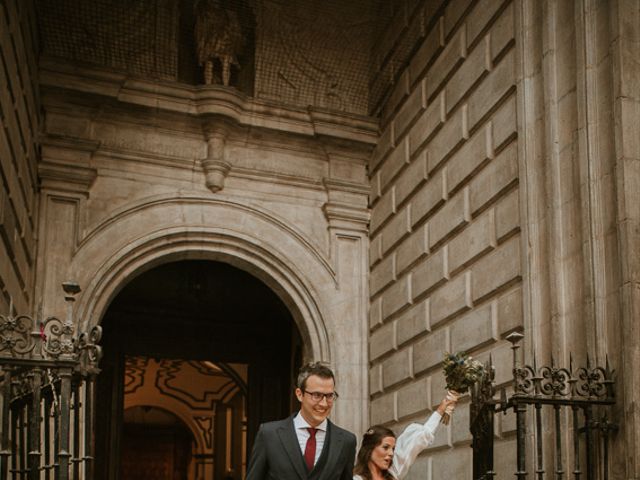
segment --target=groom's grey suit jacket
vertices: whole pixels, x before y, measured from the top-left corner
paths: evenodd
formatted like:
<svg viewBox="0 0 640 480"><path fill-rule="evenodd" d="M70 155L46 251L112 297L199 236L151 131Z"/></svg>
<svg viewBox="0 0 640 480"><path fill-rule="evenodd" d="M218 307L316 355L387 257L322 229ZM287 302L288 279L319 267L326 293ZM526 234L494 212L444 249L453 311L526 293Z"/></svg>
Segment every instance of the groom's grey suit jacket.
<svg viewBox="0 0 640 480"><path fill-rule="evenodd" d="M327 421L327 431L323 448L321 454L312 471L308 472L295 430L293 420L295 415L286 419L262 424L256 436L245 480L352 480L355 455L356 441L355 435L337 426L331 422Z"/></svg>

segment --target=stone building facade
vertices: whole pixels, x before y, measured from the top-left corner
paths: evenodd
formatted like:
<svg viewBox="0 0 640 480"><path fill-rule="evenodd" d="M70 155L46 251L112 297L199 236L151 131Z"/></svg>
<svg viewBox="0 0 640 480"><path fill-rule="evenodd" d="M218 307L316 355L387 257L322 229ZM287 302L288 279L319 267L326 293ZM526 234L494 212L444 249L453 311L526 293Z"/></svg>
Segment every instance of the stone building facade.
<svg viewBox="0 0 640 480"><path fill-rule="evenodd" d="M398 428L427 416L445 390L440 365L443 351L466 350L481 359L494 358L498 385L511 379L511 352L505 335L518 330L525 334L525 358L609 361L617 373L615 417L621 428L613 438L611 478L640 478L640 418L637 410L640 300L640 113L639 67L640 13L634 0L395 0L391 2L316 2L238 1L252 47L241 56L248 73L237 73L235 87L201 85L185 53L178 13L186 2L155 0L125 17L153 27L154 36L128 37L125 22L105 0L75 9L73 0L59 3L0 1L1 80L0 311L63 313L59 284L71 278L83 286L75 310L81 329L101 323L117 295L132 279L163 264L192 260L223 262L251 274L272 290L288 309L300 339L302 358L329 361L336 369L340 396L332 418L357 434L374 422ZM471 478L467 399L463 399L450 426L441 428L432 447L419 458L409 478ZM506 416L499 421L496 451L498 478L509 478L515 466L514 423ZM109 18L123 32L93 27L95 18Z"/></svg>
<svg viewBox="0 0 640 480"><path fill-rule="evenodd" d="M38 150L38 139L41 123L37 57L37 28L33 5L12 4L3 4L2 47L3 55L2 110L2 167L3 177L0 205L2 230L1 274L3 295L0 296L0 304L3 312L7 312L11 301L17 311L29 311L33 305L38 221L38 177L37 172Z"/></svg>
<svg viewBox="0 0 640 480"><path fill-rule="evenodd" d="M632 367L638 346L638 218L638 103L637 73L638 9L629 2L538 2L454 1L421 5L414 11L410 1L396 16L372 60L380 75L392 71L396 82L389 96L377 105L381 135L370 163L372 217L370 225L370 384L372 421L404 424L425 410L424 397L434 406L443 387L439 367L441 349L463 349L494 357L497 384L510 379L510 352L503 339L509 331L522 328L526 341L526 358L557 359L564 363L589 356L604 364L606 352L618 373L617 414L622 426L615 440L612 478L636 478L639 447L635 439L637 379ZM439 453L423 458L413 478L470 478L469 434L464 409L450 430L441 432L433 448ZM507 420L499 428L497 478L508 478L514 456L513 424ZM415 48L402 48L417 37Z"/></svg>

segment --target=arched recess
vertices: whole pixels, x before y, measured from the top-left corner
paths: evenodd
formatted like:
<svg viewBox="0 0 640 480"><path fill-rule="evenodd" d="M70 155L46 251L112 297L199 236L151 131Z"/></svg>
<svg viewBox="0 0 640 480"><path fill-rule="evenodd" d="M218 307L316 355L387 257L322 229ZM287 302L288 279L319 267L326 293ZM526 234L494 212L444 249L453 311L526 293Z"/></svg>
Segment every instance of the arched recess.
<svg viewBox="0 0 640 480"><path fill-rule="evenodd" d="M133 448L128 452L121 448L121 472L125 465L135 464L135 452L139 447L144 458L153 457L159 459L163 454L173 458L172 450L157 455L146 446L138 447L135 442L153 443L155 432L159 435L158 439L171 440L175 424L171 419L179 420L191 433L192 442L189 451L189 478L216 478L230 471L241 475L246 465L245 451L241 447L247 443L246 417L249 394L248 365L233 365L222 362L192 361L131 356L128 349L137 344L133 342L127 342L123 393L121 446L133 442ZM159 291L166 292L166 277L162 278L162 267L154 273ZM118 299L105 318L105 327L118 316ZM173 275L182 270L191 272L182 261L182 268L177 263L169 266ZM161 308L156 305L152 317L161 317ZM129 299L136 297L130 285L125 290L129 290ZM176 436L178 452L181 446L180 437ZM213 262L197 262L201 267ZM179 476L186 472L181 469L176 472ZM247 287L256 293L254 284ZM148 441L146 429L147 425L150 430ZM204 335L206 326L198 331ZM235 281L233 277L228 276L231 283ZM144 285L137 279L137 286ZM142 313L141 323L146 322ZM190 353L195 353L192 346Z"/></svg>
<svg viewBox="0 0 640 480"><path fill-rule="evenodd" d="M130 413L143 412L147 415L152 414L151 418L139 417L126 423L128 427L127 432L123 437L122 450L124 458L119 470L119 478L125 480L137 480L142 477L151 478L158 474L167 473L166 470L171 469L171 477L177 480L184 480L198 478L206 478L203 474L203 468L195 463L205 450L197 428L180 412L157 405L141 405L128 406L126 412ZM207 472L210 479L213 472Z"/></svg>
<svg viewBox="0 0 640 480"><path fill-rule="evenodd" d="M335 275L328 263L310 241L283 220L272 214L244 204L202 196L198 195L159 196L146 199L117 211L94 229L79 242L72 261L71 269L84 291L75 310L82 330L100 323L111 301L124 286L137 275L165 263L187 259L210 260L224 262L246 271L259 279L272 289L289 308L302 337L305 358L331 362L332 358L326 319L322 311L322 296L337 287Z"/></svg>
<svg viewBox="0 0 640 480"><path fill-rule="evenodd" d="M179 402L171 402L171 400L160 402L147 401L145 402L132 402L127 406L126 411L138 407L152 407L166 412L180 420L186 430L190 432L195 443L196 453L206 453L207 447L202 437L202 432L189 414Z"/></svg>

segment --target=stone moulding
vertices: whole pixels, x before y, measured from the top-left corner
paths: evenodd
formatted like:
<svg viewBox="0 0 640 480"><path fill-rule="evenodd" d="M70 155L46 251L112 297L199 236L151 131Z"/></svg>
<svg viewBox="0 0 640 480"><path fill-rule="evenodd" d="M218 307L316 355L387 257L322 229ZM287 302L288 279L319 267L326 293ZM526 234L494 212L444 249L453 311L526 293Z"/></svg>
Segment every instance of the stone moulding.
<svg viewBox="0 0 640 480"><path fill-rule="evenodd" d="M369 188L358 183L335 179L325 178L323 182L328 195L328 201L322 206L323 212L331 227L358 231L364 234L368 233L368 228L370 220L370 213L365 205L354 205L353 200L354 195L364 200L369 192Z"/></svg>
<svg viewBox="0 0 640 480"><path fill-rule="evenodd" d="M38 174L43 184L50 188L54 188L70 191L77 191L83 193L88 192L91 186L97 177L97 173L96 169L75 165L53 162L43 161L38 164Z"/></svg>
<svg viewBox="0 0 640 480"><path fill-rule="evenodd" d="M70 116L74 113L59 105L62 98L65 105L72 97L89 109L87 124L109 122L110 115L120 112L123 118L146 127L150 117L153 123L161 117L172 134L181 133L185 127L189 137L196 135L206 143L203 157L198 153L196 158L202 170L205 186L213 193L219 193L223 188L228 175L233 174L234 162L229 153L238 140L250 138L252 132L259 132L262 139L268 139L280 148L304 145L304 155L320 154L331 163L340 162L354 162L365 165L378 138L378 121L370 117L309 107L305 108L288 106L248 97L236 90L216 85L194 86L172 82L162 82L131 78L125 74L93 68L80 68L46 58L41 60L40 81L46 107L56 114ZM124 150L124 154L149 154L137 151L136 145L115 145L108 139L95 146L93 154L98 155L115 149ZM178 154L174 148L168 159L172 162ZM76 138L67 140L71 145ZM96 105L104 106L93 111ZM170 117L177 126L171 125ZM78 139L80 144L86 139ZM166 151L159 155L165 157Z"/></svg>
<svg viewBox="0 0 640 480"><path fill-rule="evenodd" d="M236 90L214 85L194 86L173 82L162 82L131 78L127 74L94 68L82 68L44 57L40 63L40 83L43 88L63 89L97 95L106 99L110 98L121 103L150 108L161 111L179 113L197 117L216 116L227 119L240 126L255 127L313 137L322 135L374 146L378 137L378 120L371 117L309 107L305 108L286 106L248 97Z"/></svg>
<svg viewBox="0 0 640 480"><path fill-rule="evenodd" d="M318 277L327 278L325 273L316 270L317 276L311 279L293 262L286 261L271 247L257 244L237 232L202 227L185 230L181 227L158 230L125 245L115 252L110 252L106 259L87 275L88 284L86 291L78 306L78 314L83 320L82 325L98 325L110 301L127 280L143 270L168 261L191 259L203 259L224 261L247 271L263 281L277 293L291 311L308 348L307 357L331 361L331 354L326 327L322 319L327 317L314 289Z"/></svg>
<svg viewBox="0 0 640 480"><path fill-rule="evenodd" d="M332 266L320 252L316 245L293 225L274 213L244 202L227 198L213 198L204 196L198 192L184 192L177 194L160 194L144 198L114 210L104 219L90 230L86 231L84 235L75 239L75 254L90 242L95 240L108 229L112 228L124 219L138 215L152 208L174 205L185 207L189 205L202 207L203 206L220 207L233 210L239 214L248 215L274 226L286 236L294 239L314 258L322 265L322 270L328 274L331 278L335 279L336 273Z"/></svg>

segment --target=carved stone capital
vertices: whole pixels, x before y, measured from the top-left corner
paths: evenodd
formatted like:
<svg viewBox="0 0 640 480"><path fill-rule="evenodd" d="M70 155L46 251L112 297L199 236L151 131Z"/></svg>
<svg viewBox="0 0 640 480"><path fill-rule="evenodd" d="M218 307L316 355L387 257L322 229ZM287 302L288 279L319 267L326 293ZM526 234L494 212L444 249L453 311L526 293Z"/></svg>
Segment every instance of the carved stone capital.
<svg viewBox="0 0 640 480"><path fill-rule="evenodd" d="M99 146L98 142L54 136L48 136L42 139L42 158L38 165L38 175L43 188L81 193L87 195L97 176L97 169L90 167L90 160Z"/></svg>
<svg viewBox="0 0 640 480"><path fill-rule="evenodd" d="M370 219L370 215L369 210L340 203L330 202L326 202L322 208L331 228L358 232L363 233L367 233Z"/></svg>
<svg viewBox="0 0 640 480"><path fill-rule="evenodd" d="M331 228L336 228L366 233L368 229L370 214L367 204L367 196L369 192L369 186L360 183L328 178L324 178L323 182L327 192L328 200L323 207L323 211L328 222Z"/></svg>

